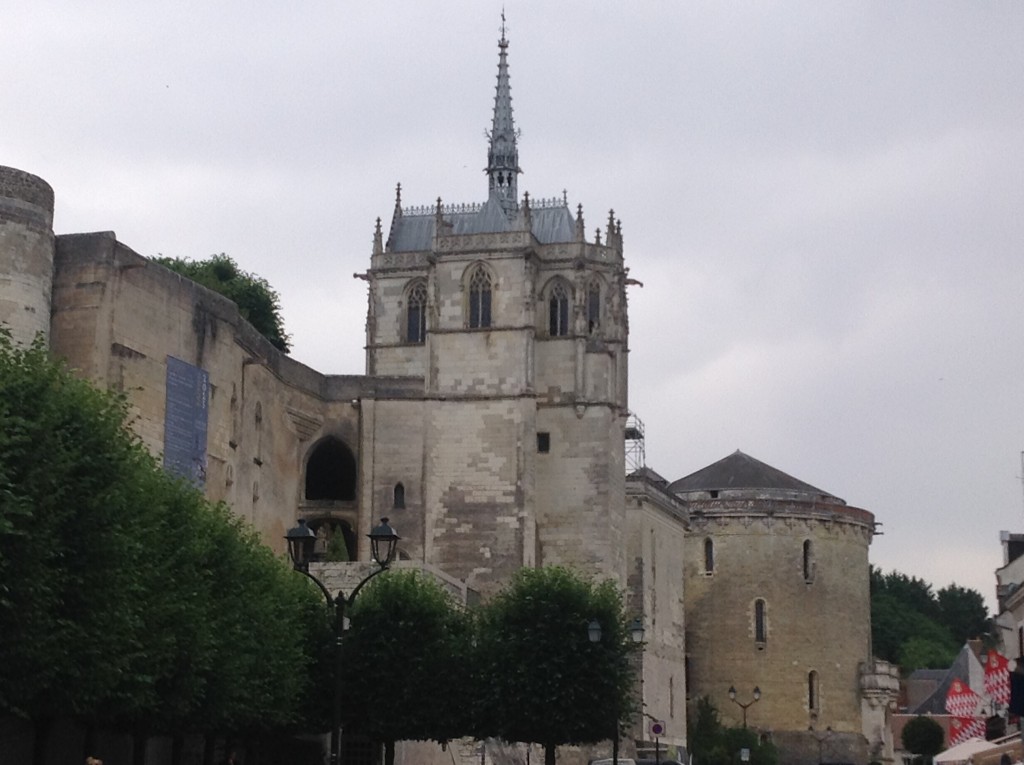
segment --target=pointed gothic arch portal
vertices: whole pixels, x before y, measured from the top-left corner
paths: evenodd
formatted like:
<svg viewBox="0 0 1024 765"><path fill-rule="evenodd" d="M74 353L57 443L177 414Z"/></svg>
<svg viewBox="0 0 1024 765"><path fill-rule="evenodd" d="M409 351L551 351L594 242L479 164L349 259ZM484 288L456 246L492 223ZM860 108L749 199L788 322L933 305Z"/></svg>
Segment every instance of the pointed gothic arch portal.
<svg viewBox="0 0 1024 765"><path fill-rule="evenodd" d="M307 525L316 535L316 540L314 544L314 561L341 562L355 561L357 554L357 537L348 521L328 518L316 518L308 521Z"/></svg>
<svg viewBox="0 0 1024 765"><path fill-rule="evenodd" d="M353 501L356 497L357 471L356 461L352 451L341 441L335 438L329 437L319 443L313 450L308 459L306 468L305 497L306 501Z"/></svg>

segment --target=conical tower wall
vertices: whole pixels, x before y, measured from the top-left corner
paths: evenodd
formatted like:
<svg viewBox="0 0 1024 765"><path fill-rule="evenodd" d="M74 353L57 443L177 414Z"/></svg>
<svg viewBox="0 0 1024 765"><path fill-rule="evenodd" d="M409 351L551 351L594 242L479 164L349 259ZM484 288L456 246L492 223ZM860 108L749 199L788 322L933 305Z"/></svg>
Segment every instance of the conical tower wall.
<svg viewBox="0 0 1024 765"><path fill-rule="evenodd" d="M29 173L13 168L0 166L0 325L7 325L17 343L30 344L38 334L49 338L54 260L54 236L52 226L54 203L53 190L47 182Z"/></svg>
<svg viewBox="0 0 1024 765"><path fill-rule="evenodd" d="M834 760L865 762L860 685L861 667L870 660L870 608L868 547L875 528L872 514L833 498L800 501L756 496L754 491L740 497L688 501L691 523L685 551L686 624L690 698L709 697L727 724L740 726L746 717L747 726L770 734L795 762L801 761L800 753L817 756L817 739L827 735ZM753 702L754 687L760 690L760 700ZM736 689L735 701L729 697L730 686Z"/></svg>

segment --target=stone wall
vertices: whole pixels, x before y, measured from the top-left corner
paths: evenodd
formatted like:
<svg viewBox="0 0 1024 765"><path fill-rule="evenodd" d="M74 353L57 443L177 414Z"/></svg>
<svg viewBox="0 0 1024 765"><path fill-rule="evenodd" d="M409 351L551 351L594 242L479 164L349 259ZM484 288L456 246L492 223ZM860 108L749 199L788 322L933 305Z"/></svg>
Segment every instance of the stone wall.
<svg viewBox="0 0 1024 765"><path fill-rule="evenodd" d="M52 227L54 196L52 188L42 179L17 169L0 166L0 325L7 325L16 341L28 345L39 333L45 338L49 333L54 250L54 238Z"/></svg>
<svg viewBox="0 0 1024 765"><path fill-rule="evenodd" d="M627 592L627 619L642 614L645 630L645 643L640 657L642 665L642 695L644 716L634 725L633 738L646 743L653 749L654 742L648 733L650 716L664 722L667 733L659 741L662 747L685 747L687 736L687 692L685 672L686 645L685 586L683 575L687 514L680 501L659 487L641 478L631 478L627 483L626 521L628 530L626 540L628 567ZM653 750L642 755L653 757Z"/></svg>
<svg viewBox="0 0 1024 765"><path fill-rule="evenodd" d="M133 427L155 455L164 449L167 359L170 355L204 370L209 376L206 493L213 501L225 500L236 514L250 521L273 549L284 552L283 536L299 515L314 514L341 518L341 508L307 503L304 498L305 463L313 447L327 435L340 439L353 453L362 476L372 478L374 473L365 469L364 442L375 447L372 431L362 429L362 401L385 412L421 395L422 380L322 375L278 352L242 318L233 302L136 254L108 232L57 237L51 350L96 383L125 393L134 413ZM379 509L369 480L353 504L361 558L368 555L365 536L371 525L371 512ZM405 465L418 463L420 451L416 446L416 458L406 456ZM415 467L400 474L417 476Z"/></svg>
<svg viewBox="0 0 1024 765"><path fill-rule="evenodd" d="M761 690L761 700L747 709L748 726L777 735L786 731L803 736L811 729L834 731L833 747L845 740L849 755L841 760L865 762L860 701L860 667L870 659L870 609L868 579L868 544L873 530L867 512L837 504L748 499L689 503L692 527L684 553L687 594L687 645L691 660L691 697L709 696L728 724L740 725L743 711L726 695L730 686L736 686L738 702L750 702L755 685ZM756 611L759 599L764 605L764 640L757 635ZM713 544L713 565L708 567L705 544Z"/></svg>

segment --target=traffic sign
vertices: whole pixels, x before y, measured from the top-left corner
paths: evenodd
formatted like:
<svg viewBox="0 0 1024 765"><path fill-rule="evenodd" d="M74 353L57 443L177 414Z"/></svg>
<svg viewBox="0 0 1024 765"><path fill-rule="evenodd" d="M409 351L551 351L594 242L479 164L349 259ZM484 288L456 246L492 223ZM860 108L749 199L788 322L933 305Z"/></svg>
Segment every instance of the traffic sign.
<svg viewBox="0 0 1024 765"><path fill-rule="evenodd" d="M666 729L666 725L664 721L658 720L651 720L649 727L650 734L654 737L661 737L665 735Z"/></svg>

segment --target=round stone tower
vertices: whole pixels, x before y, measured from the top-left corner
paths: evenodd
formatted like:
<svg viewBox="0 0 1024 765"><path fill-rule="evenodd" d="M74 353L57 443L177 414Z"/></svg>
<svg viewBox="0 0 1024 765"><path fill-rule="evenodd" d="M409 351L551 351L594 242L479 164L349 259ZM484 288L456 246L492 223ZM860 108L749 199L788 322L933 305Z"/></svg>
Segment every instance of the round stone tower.
<svg viewBox="0 0 1024 765"><path fill-rule="evenodd" d="M671 484L670 489L688 505L692 524L684 557L684 573L689 699L709 697L727 725L745 725L769 736L782 752L784 761L798 765L828 761L867 762L867 746L861 718L861 673L870 660L870 605L868 547L874 531L874 515L737 451L719 462Z"/></svg>
<svg viewBox="0 0 1024 765"><path fill-rule="evenodd" d="M16 343L29 344L39 333L48 338L50 327L50 314L54 259L54 236L52 228L54 197L52 188L42 179L17 169L0 166L0 323L8 326Z"/></svg>

